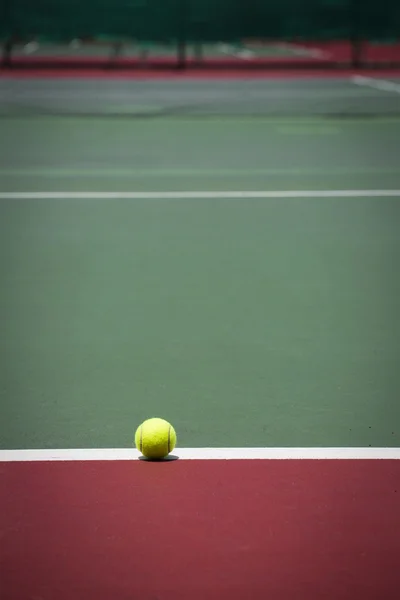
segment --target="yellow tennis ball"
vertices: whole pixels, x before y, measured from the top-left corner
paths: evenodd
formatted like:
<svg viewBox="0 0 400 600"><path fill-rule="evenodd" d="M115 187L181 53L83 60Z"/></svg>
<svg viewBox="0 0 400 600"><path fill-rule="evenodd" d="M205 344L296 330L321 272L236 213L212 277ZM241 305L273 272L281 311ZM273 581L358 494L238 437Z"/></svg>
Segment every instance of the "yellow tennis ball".
<svg viewBox="0 0 400 600"><path fill-rule="evenodd" d="M163 459L175 448L177 439L176 433L172 425L164 419L158 418L150 418L142 423L137 429L135 435L135 444L137 449L146 457L150 459Z"/></svg>

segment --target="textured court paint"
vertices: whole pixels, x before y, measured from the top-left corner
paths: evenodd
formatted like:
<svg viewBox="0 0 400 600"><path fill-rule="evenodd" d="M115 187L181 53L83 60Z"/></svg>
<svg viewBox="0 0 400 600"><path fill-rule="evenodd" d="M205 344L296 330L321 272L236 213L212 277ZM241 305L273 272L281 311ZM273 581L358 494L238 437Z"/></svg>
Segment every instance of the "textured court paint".
<svg viewBox="0 0 400 600"><path fill-rule="evenodd" d="M248 448L176 448L169 459L174 460L307 460L400 460L400 448L282 448ZM140 452L130 448L92 449L12 450L0 450L0 462L27 462L82 461L129 461L141 459L142 443L142 428L140 428Z"/></svg>
<svg viewBox="0 0 400 600"><path fill-rule="evenodd" d="M182 447L311 447L326 446L399 447L400 323L398 318L399 274L394 258L400 253L400 203L397 198L276 199L232 200L111 200L55 202L51 200L1 201L0 228L2 288L0 306L4 319L0 347L3 376L0 445L4 448L130 448L136 426L152 414L160 414L174 424Z"/></svg>
<svg viewBox="0 0 400 600"><path fill-rule="evenodd" d="M332 600L376 599L397 600L400 583L398 560L400 553L399 486L400 461L326 461L259 461L171 462L167 464L138 463L15 463L0 465L0 509L2 592L7 600L35 597L45 600L126 600L134 598L172 600L242 600L249 597L253 600L306 598Z"/></svg>

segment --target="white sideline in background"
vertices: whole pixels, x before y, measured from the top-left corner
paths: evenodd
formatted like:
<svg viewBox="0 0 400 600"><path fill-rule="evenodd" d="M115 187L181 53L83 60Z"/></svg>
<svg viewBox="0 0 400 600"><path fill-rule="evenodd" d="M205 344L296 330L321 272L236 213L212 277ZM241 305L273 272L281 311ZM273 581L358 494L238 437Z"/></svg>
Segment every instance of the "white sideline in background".
<svg viewBox="0 0 400 600"><path fill-rule="evenodd" d="M56 191L34 192L0 192L0 199L16 200L71 199L133 199L156 199L160 200L195 199L244 199L313 198L356 198L379 197L400 197L400 189L366 190L357 190L312 190L256 191L187 191L123 192L114 191L104 192L90 192L84 191L80 192Z"/></svg>
<svg viewBox="0 0 400 600"><path fill-rule="evenodd" d="M374 448L370 447L352 448L347 447L319 448L261 447L257 448L177 448L171 453L171 457L187 460L251 460L255 459L262 460L347 460L400 460L400 448ZM15 462L78 461L107 461L138 460L141 455L135 448L116 448L106 449L37 449L15 450L0 450L0 462Z"/></svg>
<svg viewBox="0 0 400 600"><path fill-rule="evenodd" d="M381 91L400 94L400 84L389 80L386 80L358 75L352 76L352 82L356 85L363 87L367 87Z"/></svg>

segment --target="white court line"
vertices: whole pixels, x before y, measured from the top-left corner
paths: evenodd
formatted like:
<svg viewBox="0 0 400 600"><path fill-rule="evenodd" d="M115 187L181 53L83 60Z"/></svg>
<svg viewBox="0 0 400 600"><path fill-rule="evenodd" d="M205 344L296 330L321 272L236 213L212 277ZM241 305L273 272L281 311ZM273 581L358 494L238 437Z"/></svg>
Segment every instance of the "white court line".
<svg viewBox="0 0 400 600"><path fill-rule="evenodd" d="M0 192L0 199L30 200L53 199L164 199L255 199L300 198L335 198L400 197L400 189L385 189L381 190L318 190L254 191L208 191L144 192L85 192L52 191L36 192Z"/></svg>
<svg viewBox="0 0 400 600"><path fill-rule="evenodd" d="M391 81L374 78L357 75L352 77L352 82L357 85L363 87L367 87L378 90L388 92L400 94L400 84Z"/></svg>
<svg viewBox="0 0 400 600"><path fill-rule="evenodd" d="M258 448L177 448L171 453L171 457L177 457L184 460L264 460L355 460L400 460L400 448L372 448L368 447L354 448L342 447L326 448L283 448L262 447ZM14 450L0 450L0 462L26 462L71 461L115 461L138 460L141 454L135 449L125 448L117 448L113 449L52 449Z"/></svg>
<svg viewBox="0 0 400 600"><path fill-rule="evenodd" d="M220 52L229 56L234 56L241 59L246 60L252 59L255 53L251 50L244 48L240 49L228 44L221 42L217 45Z"/></svg>
<svg viewBox="0 0 400 600"><path fill-rule="evenodd" d="M318 48L309 48L305 46L302 46L298 44L294 44L290 43L280 43L276 45L279 48L285 49L292 50L295 55L313 58L319 58L321 59L326 58L330 58L331 53L325 51Z"/></svg>

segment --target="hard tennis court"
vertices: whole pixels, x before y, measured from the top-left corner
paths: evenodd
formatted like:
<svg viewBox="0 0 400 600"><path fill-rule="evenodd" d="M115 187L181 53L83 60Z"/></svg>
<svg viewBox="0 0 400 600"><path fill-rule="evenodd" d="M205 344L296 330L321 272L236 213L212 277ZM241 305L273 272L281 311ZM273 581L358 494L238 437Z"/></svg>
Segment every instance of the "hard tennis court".
<svg viewBox="0 0 400 600"><path fill-rule="evenodd" d="M5 600L171 600L392 599L398 598L400 542L399 274L400 238L400 80L394 73L333 75L162 75L60 76L3 73L0 82L1 405L0 440L0 577ZM158 464L141 460L133 447L134 430L142 420L157 415L170 420L178 432L178 446L172 459Z"/></svg>

